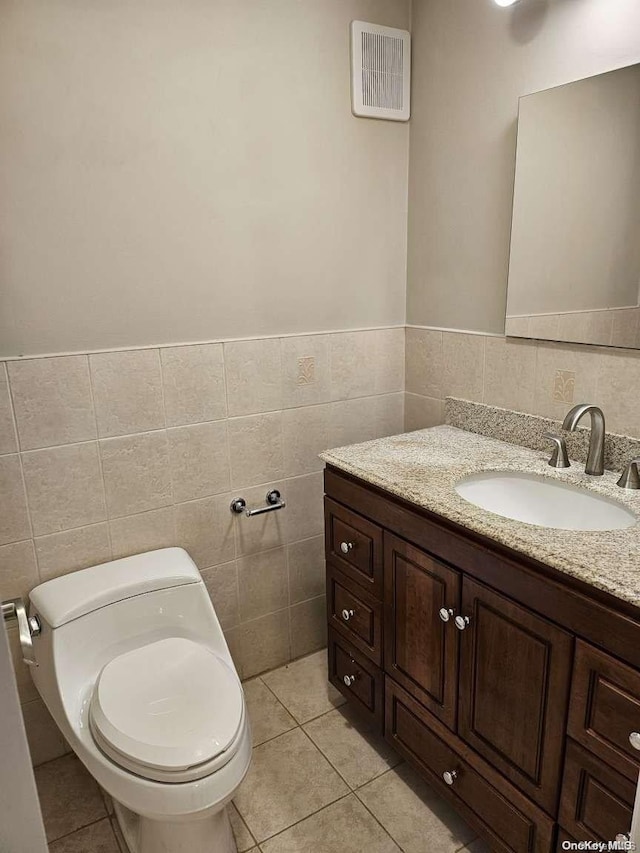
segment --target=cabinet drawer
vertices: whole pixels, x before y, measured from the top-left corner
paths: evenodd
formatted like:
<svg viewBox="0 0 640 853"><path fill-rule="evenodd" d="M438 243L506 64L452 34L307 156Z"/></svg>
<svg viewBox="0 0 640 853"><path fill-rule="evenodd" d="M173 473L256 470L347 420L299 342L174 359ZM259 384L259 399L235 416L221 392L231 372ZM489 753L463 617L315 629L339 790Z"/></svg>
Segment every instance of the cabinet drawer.
<svg viewBox="0 0 640 853"><path fill-rule="evenodd" d="M400 753L416 765L426 779L458 809L471 825L478 829L490 843L493 850L503 853L548 853L552 850L554 825L550 818L530 801L492 770L476 755L391 679L386 678L385 737ZM456 775L451 786L445 784L443 774L454 771Z"/></svg>
<svg viewBox="0 0 640 853"><path fill-rule="evenodd" d="M382 662L382 605L379 601L332 566L327 565L327 603L329 624L353 644L357 649L370 658L379 666Z"/></svg>
<svg viewBox="0 0 640 853"><path fill-rule="evenodd" d="M630 745L629 736L631 732L640 732L640 673L605 653L581 641L577 641L573 676L568 728L569 734L577 741L604 760L632 781L637 779L640 766L640 753Z"/></svg>
<svg viewBox="0 0 640 853"><path fill-rule="evenodd" d="M560 824L578 841L613 841L617 834L630 832L635 792L635 785L597 758L572 741L568 739L559 817Z"/></svg>
<svg viewBox="0 0 640 853"><path fill-rule="evenodd" d="M382 730L384 709L383 699L384 693L384 684L382 671L340 636L337 632L330 628L328 636L329 680L347 699L353 708L358 711L361 717L378 730Z"/></svg>
<svg viewBox="0 0 640 853"><path fill-rule="evenodd" d="M366 588L379 600L382 596L382 529L356 513L325 496L325 534L326 558L335 564L350 578Z"/></svg>

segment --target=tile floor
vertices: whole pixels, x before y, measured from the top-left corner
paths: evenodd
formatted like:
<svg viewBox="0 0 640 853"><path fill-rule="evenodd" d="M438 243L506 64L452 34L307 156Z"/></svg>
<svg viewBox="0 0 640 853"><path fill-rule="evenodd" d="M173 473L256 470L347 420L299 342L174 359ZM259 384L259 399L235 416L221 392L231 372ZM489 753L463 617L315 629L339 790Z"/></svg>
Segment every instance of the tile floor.
<svg viewBox="0 0 640 853"><path fill-rule="evenodd" d="M380 737L367 733L354 720L342 697L326 681L326 653L321 651L244 683L253 732L254 750L252 766L229 811L240 853L405 853L488 853L488 848L439 796L426 787L406 764L402 763ZM126 853L107 799L74 755L68 755L35 768L50 853Z"/></svg>

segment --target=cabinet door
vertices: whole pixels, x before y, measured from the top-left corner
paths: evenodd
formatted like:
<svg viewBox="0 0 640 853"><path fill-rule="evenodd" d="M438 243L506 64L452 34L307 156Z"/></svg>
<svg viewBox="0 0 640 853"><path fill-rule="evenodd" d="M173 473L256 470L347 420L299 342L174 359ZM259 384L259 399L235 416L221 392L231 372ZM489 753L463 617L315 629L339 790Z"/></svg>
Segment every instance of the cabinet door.
<svg viewBox="0 0 640 853"><path fill-rule="evenodd" d="M439 616L440 608L457 612L460 590L460 574L404 541L384 532L384 601L385 623L384 627L385 671L430 711L450 727L455 728L456 713L459 639L452 617L445 623Z"/></svg>
<svg viewBox="0 0 640 853"><path fill-rule="evenodd" d="M463 582L461 613L469 621L461 632L459 717L458 730L460 736L516 785L551 814L556 814L571 668L573 644L571 636L553 624L483 585L466 578Z"/></svg>

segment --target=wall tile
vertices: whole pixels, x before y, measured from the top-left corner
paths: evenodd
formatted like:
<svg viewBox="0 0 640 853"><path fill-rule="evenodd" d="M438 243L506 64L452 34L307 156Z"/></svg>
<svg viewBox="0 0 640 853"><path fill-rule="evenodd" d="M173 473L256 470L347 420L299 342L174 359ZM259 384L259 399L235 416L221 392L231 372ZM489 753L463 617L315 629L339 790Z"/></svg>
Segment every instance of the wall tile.
<svg viewBox="0 0 640 853"><path fill-rule="evenodd" d="M327 643L327 616L325 595L317 598L294 605L290 609L291 639L291 657L296 658L309 654L325 647Z"/></svg>
<svg viewBox="0 0 640 853"><path fill-rule="evenodd" d="M12 542L25 539L31 536L26 497L19 457L15 455L0 456L0 495L2 495L2 512L0 512L0 544Z"/></svg>
<svg viewBox="0 0 640 853"><path fill-rule="evenodd" d="M320 535L309 539L287 545L287 554L289 589L289 603L293 604L320 596L325 592L325 561L324 536Z"/></svg>
<svg viewBox="0 0 640 853"><path fill-rule="evenodd" d="M283 476L282 413L272 413L232 419L228 420L232 488L235 489L261 483L268 483Z"/></svg>
<svg viewBox="0 0 640 853"><path fill-rule="evenodd" d="M323 532L324 524L324 512L323 497L324 493L323 474L320 472L287 480L283 483L282 494L287 503L286 508L277 513L285 516L284 520L286 541L289 543L319 535Z"/></svg>
<svg viewBox="0 0 640 853"><path fill-rule="evenodd" d="M230 487L230 472L226 420L167 429L174 501L178 502L187 501L228 491Z"/></svg>
<svg viewBox="0 0 640 853"><path fill-rule="evenodd" d="M404 392L397 392L399 393L386 394L371 398L373 427L375 438L397 434L403 432L404 428Z"/></svg>
<svg viewBox="0 0 640 853"><path fill-rule="evenodd" d="M585 313L584 340L593 344L610 345L613 328L613 314L609 311L595 311ZM553 339L553 335L548 336Z"/></svg>
<svg viewBox="0 0 640 853"><path fill-rule="evenodd" d="M12 664L19 696L21 703L23 703L37 699L39 695L32 679L30 672L30 667L24 663L20 643L18 627L9 623L5 627L12 660ZM7 685L3 683L3 689L7 689Z"/></svg>
<svg viewBox="0 0 640 853"><path fill-rule="evenodd" d="M22 457L30 512L34 535L39 536L102 521L106 518L105 499L101 474L97 442L91 442L25 452Z"/></svg>
<svg viewBox="0 0 640 853"><path fill-rule="evenodd" d="M32 540L27 540L0 546L0 599L12 598L20 596L26 597L29 591L40 582Z"/></svg>
<svg viewBox="0 0 640 853"><path fill-rule="evenodd" d="M332 400L342 400L376 394L376 372L377 340L375 331L333 333L330 338L331 392Z"/></svg>
<svg viewBox="0 0 640 853"><path fill-rule="evenodd" d="M235 517L230 510L232 495L226 494L191 502L179 504L175 506L177 544L185 548L200 569L224 563L234 559L236 553L234 523Z"/></svg>
<svg viewBox="0 0 640 853"><path fill-rule="evenodd" d="M155 349L94 354L89 356L99 437L109 437L159 429L165 426L159 351Z"/></svg>
<svg viewBox="0 0 640 853"><path fill-rule="evenodd" d="M237 568L234 560L220 565L208 568L202 571L202 576L210 596L221 626L225 630L238 624L240 620L238 602L238 589Z"/></svg>
<svg viewBox="0 0 640 853"><path fill-rule="evenodd" d="M288 603L286 555L285 548L281 547L270 551L239 558L237 562L240 617L242 621L248 621L286 607Z"/></svg>
<svg viewBox="0 0 640 853"><path fill-rule="evenodd" d="M404 431L410 431L423 429L438 425L444 422L443 400L410 393L405 394L405 416Z"/></svg>
<svg viewBox="0 0 640 853"><path fill-rule="evenodd" d="M26 450L96 439L96 424L91 389L87 355L34 359L11 362L8 366L9 375L21 449Z"/></svg>
<svg viewBox="0 0 640 853"><path fill-rule="evenodd" d="M281 510L249 518L243 515L234 515L234 523L238 556L269 550L285 544L286 513L290 510L288 506ZM263 485L251 488L242 488L242 495L250 508L264 505L267 488ZM288 482L273 482L269 484L269 488L275 488L281 491L283 497L287 502L289 498L286 488Z"/></svg>
<svg viewBox="0 0 640 853"><path fill-rule="evenodd" d="M235 651L234 662L237 656L244 679L248 678L270 669L276 668L290 660L289 620L289 610L283 610L240 625L236 628L232 629L236 634L233 640Z"/></svg>
<svg viewBox="0 0 640 853"><path fill-rule="evenodd" d="M165 506L172 502L172 495L167 436L165 432L161 431L105 440L100 442L100 447L108 509L110 517L124 516Z"/></svg>
<svg viewBox="0 0 640 853"><path fill-rule="evenodd" d="M443 332L434 330L407 328L406 335L405 374L407 392L435 398L441 397L443 361Z"/></svg>
<svg viewBox="0 0 640 853"><path fill-rule="evenodd" d="M366 397L333 403L331 408L330 447L337 447L366 441L383 436L402 432L404 417L404 395L399 393L370 397Z"/></svg>
<svg viewBox="0 0 640 853"><path fill-rule="evenodd" d="M278 410L282 409L282 378L280 344L280 339L262 339L230 342L224 344L224 357L227 388L228 410L230 417Z"/></svg>
<svg viewBox="0 0 640 853"><path fill-rule="evenodd" d="M304 406L326 402L331 399L331 378L329 353L330 343L330 335L313 335L281 338L283 408L288 408Z"/></svg>
<svg viewBox="0 0 640 853"><path fill-rule="evenodd" d="M481 400L483 391L483 376L485 336L443 332L443 341L442 396L455 396L475 400Z"/></svg>
<svg viewBox="0 0 640 853"><path fill-rule="evenodd" d="M505 324L505 334L507 335L528 337L529 329L529 316L524 316L522 317L507 317Z"/></svg>
<svg viewBox="0 0 640 853"><path fill-rule="evenodd" d="M13 417L13 413L6 368L5 363L0 363L0 455L5 454L13 453L17 451L18 447Z"/></svg>
<svg viewBox="0 0 640 853"><path fill-rule="evenodd" d="M177 541L174 513L172 506L112 520L109 523L113 552L113 558L117 559L153 550L175 546Z"/></svg>
<svg viewBox="0 0 640 853"><path fill-rule="evenodd" d="M227 416L223 353L223 344L206 344L201 345L166 348L160 349L167 426L176 426L218 420Z"/></svg>
<svg viewBox="0 0 640 853"><path fill-rule="evenodd" d="M555 314L550 315L534 315L529 318L529 334L532 338L550 340L556 340L559 332L559 317Z"/></svg>
<svg viewBox="0 0 640 853"><path fill-rule="evenodd" d="M597 356L597 383L595 397L584 402L597 401L605 413L607 430L621 433L636 437L640 437L640 406L638 402L638 395L640 388L640 352L622 351L609 350ZM590 422L586 419L586 426Z"/></svg>
<svg viewBox="0 0 640 853"><path fill-rule="evenodd" d="M537 348L535 343L524 340L518 340L495 337L487 337L485 343L485 357L484 402L496 406L528 412L533 410L535 394L535 373Z"/></svg>
<svg viewBox="0 0 640 853"><path fill-rule="evenodd" d="M111 547L107 522L92 525L36 538L35 546L40 576L42 582L82 568L98 565L111 559Z"/></svg>
<svg viewBox="0 0 640 853"><path fill-rule="evenodd" d="M284 475L290 477L321 470L324 464L318 457L319 453L329 448L330 442L331 404L326 404L295 409L285 410L282 415L282 436L284 460Z"/></svg>
<svg viewBox="0 0 640 853"><path fill-rule="evenodd" d="M70 748L41 699L38 698L22 705L22 711L32 764L36 766L60 757L70 752Z"/></svg>
<svg viewBox="0 0 640 853"><path fill-rule="evenodd" d="M611 343L617 347L635 347L637 334L639 313L637 308L632 308L612 312L612 322Z"/></svg>
<svg viewBox="0 0 640 853"><path fill-rule="evenodd" d="M377 329L375 333L375 394L386 394L396 392L404 392L405 378L405 328Z"/></svg>
<svg viewBox="0 0 640 853"><path fill-rule="evenodd" d="M584 402L596 402L595 397L598 359L602 356L602 351L582 346L572 346L568 344L559 344L540 342L537 346L536 378L534 404L533 409L535 414L558 419L562 419L573 403ZM557 372L574 373L573 401L564 395L559 395L557 385Z"/></svg>

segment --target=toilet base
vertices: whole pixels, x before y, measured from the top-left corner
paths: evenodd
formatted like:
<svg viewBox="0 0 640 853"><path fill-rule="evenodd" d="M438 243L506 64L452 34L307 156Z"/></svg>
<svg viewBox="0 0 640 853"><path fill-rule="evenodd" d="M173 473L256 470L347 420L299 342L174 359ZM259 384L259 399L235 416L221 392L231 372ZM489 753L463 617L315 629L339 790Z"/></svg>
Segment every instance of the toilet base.
<svg viewBox="0 0 640 853"><path fill-rule="evenodd" d="M135 814L114 800L114 809L119 826L130 853L238 853L233 835L226 807L201 819L181 821L164 821L149 819Z"/></svg>

